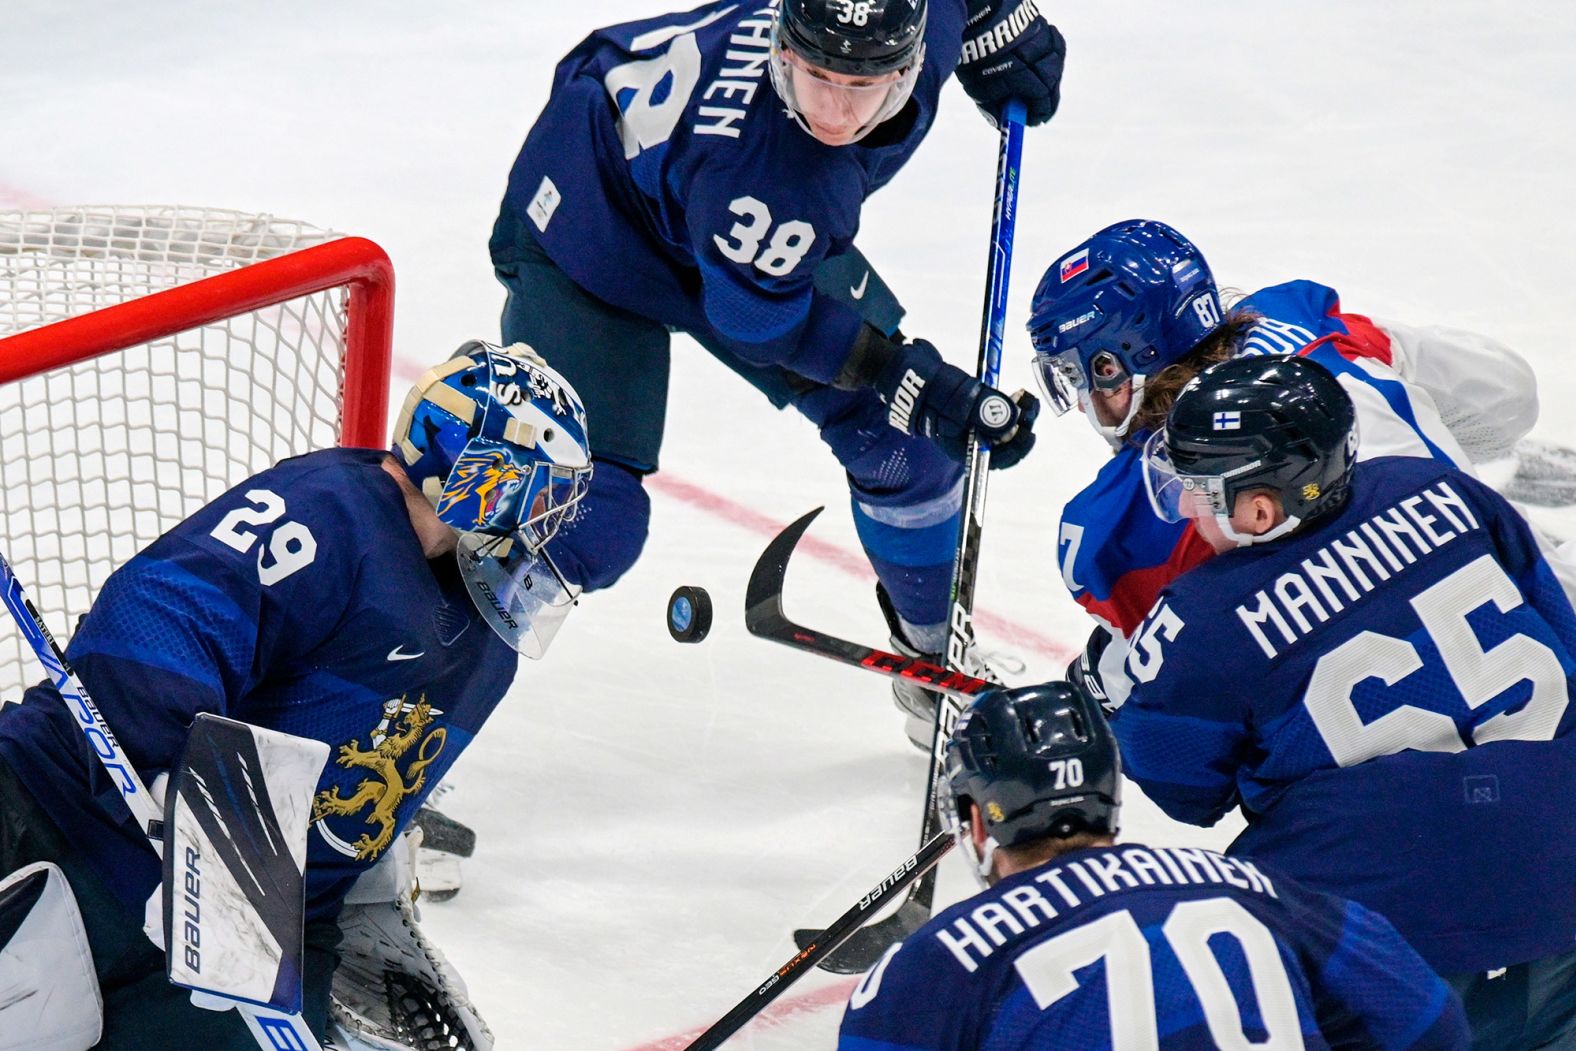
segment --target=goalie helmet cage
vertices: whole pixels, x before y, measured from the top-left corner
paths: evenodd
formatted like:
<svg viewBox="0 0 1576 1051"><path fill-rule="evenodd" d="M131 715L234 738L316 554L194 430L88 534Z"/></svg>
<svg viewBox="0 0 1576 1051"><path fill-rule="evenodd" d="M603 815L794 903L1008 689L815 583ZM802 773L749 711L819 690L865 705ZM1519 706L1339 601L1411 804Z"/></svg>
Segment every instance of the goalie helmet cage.
<svg viewBox="0 0 1576 1051"><path fill-rule="evenodd" d="M97 206L0 213L0 545L52 630L67 637L110 573L192 511L281 458L336 444L372 447L384 446L391 347L393 271L387 256L375 243L267 215L187 207ZM7 620L0 632L0 701L16 700L38 674L18 629Z"/></svg>

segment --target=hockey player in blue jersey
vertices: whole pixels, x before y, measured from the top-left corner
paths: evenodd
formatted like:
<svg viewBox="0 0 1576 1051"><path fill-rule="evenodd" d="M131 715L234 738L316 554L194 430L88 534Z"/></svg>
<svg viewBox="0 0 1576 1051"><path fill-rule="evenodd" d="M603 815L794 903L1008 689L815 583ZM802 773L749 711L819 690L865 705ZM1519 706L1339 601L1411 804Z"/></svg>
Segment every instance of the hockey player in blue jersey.
<svg viewBox="0 0 1576 1051"><path fill-rule="evenodd" d="M931 344L898 333L902 309L854 247L862 203L905 165L934 122L941 88L952 72L989 117L1012 97L1025 102L1029 124L1048 120L1057 108L1064 42L1028 0L725 0L593 32L560 63L551 96L513 167L490 245L497 275L508 291L502 335L537 346L583 394L592 416L598 469L583 513L551 546L568 578L590 590L610 586L635 562L646 539L649 505L642 479L657 469L667 401L670 331L684 330L781 408L791 405L813 423L847 473L857 530L882 586L883 609L906 653L942 650L961 502L960 456L970 430L993 442L992 467L1010 467L1029 451L1037 402L1025 393L1011 401L945 360ZM932 703L911 689L900 697L916 710L929 748Z"/></svg>
<svg viewBox="0 0 1576 1051"><path fill-rule="evenodd" d="M1209 364L1236 355L1303 354L1329 367L1356 401L1362 439L1359 456L1428 455L1501 484L1515 498L1568 503L1575 491L1561 488L1576 476L1559 465L1572 455L1522 439L1539 413L1535 377L1521 357L1484 336L1440 327L1414 327L1347 313L1334 289L1304 279L1264 288L1226 308L1205 257L1188 239L1162 222L1130 220L1104 228L1050 265L1035 293L1030 328L1038 377L1058 412L1078 405L1114 451L1095 479L1066 505L1059 528L1057 549L1065 585L1106 631L1095 631L1082 663L1103 672L1089 681L1119 701L1127 689L1120 673L1126 641L1167 582L1211 553L1188 523L1160 523L1150 512L1140 479L1140 451L1183 384Z"/></svg>
<svg viewBox="0 0 1576 1051"><path fill-rule="evenodd" d="M1387 917L1425 958L1462 992L1478 1048L1572 1047L1576 1023L1576 719L1570 700L1576 667L1576 610L1526 521L1495 491L1437 459L1385 457L1356 462L1359 425L1351 397L1328 371L1310 357L1258 357L1215 364L1184 387L1144 455L1155 510L1168 519L1190 518L1218 555L1172 581L1136 633L1126 665L1134 690L1112 719L1128 774L1172 818L1206 826L1239 806L1249 823L1228 853L1252 856L1318 889L1351 897Z"/></svg>
<svg viewBox="0 0 1576 1051"><path fill-rule="evenodd" d="M986 693L964 712L948 747L943 799L963 852L987 890L944 911L882 958L853 991L842 1025L839 1051L1104 1051L1109 1048L1184 1051L1227 1048L1465 1049L1468 1034L1458 998L1383 918L1360 905L1306 889L1269 866L1200 849L1116 844L1121 787L1117 747L1094 701L1064 682Z"/></svg>
<svg viewBox="0 0 1576 1051"><path fill-rule="evenodd" d="M490 1047L490 1038L436 954L387 901L379 914L344 904L349 888L378 863L398 861L402 833L430 790L473 738L514 679L518 654L541 655L573 597L543 552L545 543L573 512L591 474L584 411L572 387L524 346L503 350L474 341L418 381L399 414L393 451L340 448L293 457L248 479L177 525L109 578L71 642L67 655L146 784L173 767L195 715L207 712L325 742L335 750L317 785L306 857L306 1020L321 1035L329 1013L329 982L341 954L374 978L361 988L334 977L335 1022L396 1039L411 1004L447 1012L470 1048ZM144 905L160 882L160 866L53 686L46 682L0 713L0 902L5 876L30 863L51 862L62 870L80 907L89 990L73 1003L76 1020L102 995L102 1048L207 1050L256 1047L236 1013L199 1010L165 978L164 953L143 935ZM31 1004L50 1002L0 980L0 1045L67 1048L21 1026ZM68 895L53 899L62 932L72 930ZM0 919L0 975L7 975L5 941L17 928Z"/></svg>

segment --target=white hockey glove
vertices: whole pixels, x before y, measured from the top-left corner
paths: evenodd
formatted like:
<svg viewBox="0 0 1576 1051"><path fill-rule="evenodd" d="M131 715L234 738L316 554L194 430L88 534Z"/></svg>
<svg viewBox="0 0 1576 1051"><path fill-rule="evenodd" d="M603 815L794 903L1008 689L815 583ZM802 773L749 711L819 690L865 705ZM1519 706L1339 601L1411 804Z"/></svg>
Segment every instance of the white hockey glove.
<svg viewBox="0 0 1576 1051"><path fill-rule="evenodd" d="M440 951L421 934L414 902L412 872L422 833L414 827L350 891L338 922L342 933L341 960L333 979L329 1034L331 1044L346 1051L492 1051L494 1037L469 1000L465 984Z"/></svg>

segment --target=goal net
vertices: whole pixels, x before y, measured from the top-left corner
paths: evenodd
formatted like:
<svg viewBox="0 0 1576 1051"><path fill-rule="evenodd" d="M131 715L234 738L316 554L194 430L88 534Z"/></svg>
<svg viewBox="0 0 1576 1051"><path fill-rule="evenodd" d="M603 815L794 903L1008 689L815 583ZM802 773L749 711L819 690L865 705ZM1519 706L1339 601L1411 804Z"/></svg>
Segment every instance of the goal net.
<svg viewBox="0 0 1576 1051"><path fill-rule="evenodd" d="M375 244L271 216L212 209L136 206L0 212L0 549L62 646L108 575L177 521L248 476L285 457L332 444L382 446L386 418L393 277L387 257ZM10 616L0 616L0 700L16 700L43 672Z"/></svg>

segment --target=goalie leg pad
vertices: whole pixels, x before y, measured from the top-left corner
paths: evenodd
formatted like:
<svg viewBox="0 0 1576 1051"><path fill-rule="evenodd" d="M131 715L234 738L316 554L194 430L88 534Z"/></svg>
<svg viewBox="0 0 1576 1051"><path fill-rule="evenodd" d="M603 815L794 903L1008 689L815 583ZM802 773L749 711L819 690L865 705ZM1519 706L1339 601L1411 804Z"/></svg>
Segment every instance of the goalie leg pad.
<svg viewBox="0 0 1576 1051"><path fill-rule="evenodd" d="M0 882L0 1051L85 1051L99 1041L102 1031L103 1001L76 898L62 871L52 863L40 862L23 867Z"/></svg>

